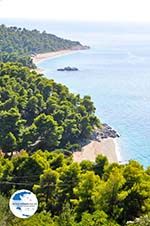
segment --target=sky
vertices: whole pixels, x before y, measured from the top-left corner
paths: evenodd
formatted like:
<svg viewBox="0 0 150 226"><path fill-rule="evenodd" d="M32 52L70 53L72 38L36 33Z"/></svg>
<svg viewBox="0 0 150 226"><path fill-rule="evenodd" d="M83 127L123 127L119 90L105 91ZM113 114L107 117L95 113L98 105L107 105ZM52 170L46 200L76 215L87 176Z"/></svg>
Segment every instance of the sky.
<svg viewBox="0 0 150 226"><path fill-rule="evenodd" d="M10 18L41 19L58 20L81 21L115 21L124 22L150 22L150 0L0 0L0 18Z"/></svg>

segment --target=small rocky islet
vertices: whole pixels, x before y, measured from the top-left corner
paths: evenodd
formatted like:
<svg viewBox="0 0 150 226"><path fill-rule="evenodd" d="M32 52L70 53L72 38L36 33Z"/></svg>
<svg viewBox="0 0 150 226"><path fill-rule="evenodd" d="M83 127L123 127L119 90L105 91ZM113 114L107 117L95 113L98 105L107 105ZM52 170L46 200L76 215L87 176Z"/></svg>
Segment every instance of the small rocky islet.
<svg viewBox="0 0 150 226"><path fill-rule="evenodd" d="M69 67L59 68L58 67L57 71L78 71L79 69L75 67L73 67L67 66Z"/></svg>

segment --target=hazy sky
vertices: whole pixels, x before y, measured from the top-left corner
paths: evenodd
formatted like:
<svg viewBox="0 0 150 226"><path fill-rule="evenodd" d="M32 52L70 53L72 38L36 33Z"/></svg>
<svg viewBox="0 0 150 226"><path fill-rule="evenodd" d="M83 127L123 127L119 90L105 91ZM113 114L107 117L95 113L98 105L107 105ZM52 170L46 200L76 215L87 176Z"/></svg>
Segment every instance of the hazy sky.
<svg viewBox="0 0 150 226"><path fill-rule="evenodd" d="M40 19L65 20L100 21L119 21L146 22L150 22L150 0L0 0L0 18L29 18Z"/></svg>

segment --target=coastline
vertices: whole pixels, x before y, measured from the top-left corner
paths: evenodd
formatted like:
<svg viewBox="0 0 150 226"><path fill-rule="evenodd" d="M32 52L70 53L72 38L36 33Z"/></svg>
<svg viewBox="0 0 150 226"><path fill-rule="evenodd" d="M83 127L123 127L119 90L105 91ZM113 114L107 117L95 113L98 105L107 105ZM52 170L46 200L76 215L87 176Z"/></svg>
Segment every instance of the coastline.
<svg viewBox="0 0 150 226"><path fill-rule="evenodd" d="M41 53L36 55L32 57L33 63L36 64L40 63L48 59L52 59L54 58L63 56L72 54L80 50L65 49L67 50L52 51L54 52Z"/></svg>
<svg viewBox="0 0 150 226"><path fill-rule="evenodd" d="M88 144L82 147L81 151L77 151L73 153L73 157L74 161L79 162L80 162L83 160L87 160L92 161L94 162L97 156L97 155L101 154L107 157L109 163L115 163L113 162L120 163L122 162L120 152L120 147L118 142L118 138L111 138L109 137L105 139L100 140L102 141L100 142L95 140L91 140ZM51 52L43 53L35 55L37 56L32 57L33 61L33 63L37 65L39 63L44 61L48 59L52 59L63 56L72 54L80 50L81 49L77 50L67 49L68 50L63 50ZM44 69L42 68L33 69L38 73L43 73Z"/></svg>
<svg viewBox="0 0 150 226"><path fill-rule="evenodd" d="M59 57L68 55L73 54L82 49L74 50L76 49L67 49L65 50L53 51L45 53L41 53L34 56L32 56L33 63L37 66L37 64L49 59L59 58L57 57ZM36 71L38 73L42 73L44 72L44 68L40 68L38 67L35 69L33 70Z"/></svg>
<svg viewBox="0 0 150 226"><path fill-rule="evenodd" d="M103 139L101 142L93 140L88 144L83 147L82 147L81 151L77 151L73 153L73 158L75 162L79 162L79 163L83 160L88 160L94 162L97 156L97 155L101 154L107 157L109 163L115 163L113 162L120 163L120 156L119 147L118 143L117 138L106 138L108 139Z"/></svg>

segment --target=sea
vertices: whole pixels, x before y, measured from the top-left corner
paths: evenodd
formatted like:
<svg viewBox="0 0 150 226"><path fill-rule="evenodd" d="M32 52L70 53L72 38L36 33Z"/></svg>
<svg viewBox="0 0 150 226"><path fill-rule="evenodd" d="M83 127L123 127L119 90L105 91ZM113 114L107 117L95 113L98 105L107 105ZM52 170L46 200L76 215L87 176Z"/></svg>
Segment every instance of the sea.
<svg viewBox="0 0 150 226"><path fill-rule="evenodd" d="M102 22L104 23L84 22L46 21L7 20L5 19L0 22L9 25L24 27L31 29L47 30L47 32L55 34L61 37L73 40L78 40L84 45L91 46L88 50L77 51L71 54L46 60L36 65L43 69L46 77L68 86L71 92L78 93L83 97L85 95L90 95L96 108L96 115L100 118L101 122L106 123L113 127L120 135L119 142L121 161L128 161L132 159L137 160L145 167L150 166L150 24L134 23ZM70 72L60 72L56 70L62 68L67 66L77 67L80 71Z"/></svg>

